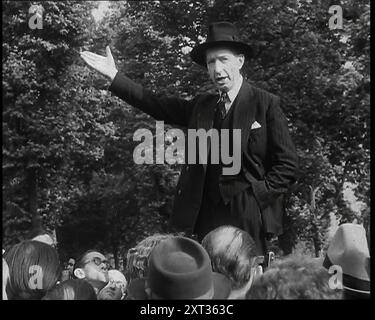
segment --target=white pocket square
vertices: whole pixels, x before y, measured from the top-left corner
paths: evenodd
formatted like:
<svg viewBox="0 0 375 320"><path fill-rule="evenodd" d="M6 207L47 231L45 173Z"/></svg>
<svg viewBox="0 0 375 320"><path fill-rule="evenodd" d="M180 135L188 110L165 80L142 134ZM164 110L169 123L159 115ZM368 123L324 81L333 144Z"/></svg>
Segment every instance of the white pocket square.
<svg viewBox="0 0 375 320"><path fill-rule="evenodd" d="M254 121L251 126L251 130L259 128L261 128L261 125L256 121Z"/></svg>

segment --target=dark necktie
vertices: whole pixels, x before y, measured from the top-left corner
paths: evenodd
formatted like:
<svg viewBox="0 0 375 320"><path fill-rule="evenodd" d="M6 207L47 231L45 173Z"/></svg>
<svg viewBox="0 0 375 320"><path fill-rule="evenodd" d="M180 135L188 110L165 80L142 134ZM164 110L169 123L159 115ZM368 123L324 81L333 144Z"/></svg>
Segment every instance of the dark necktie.
<svg viewBox="0 0 375 320"><path fill-rule="evenodd" d="M217 104L217 108L218 112L220 112L221 119L224 119L226 114L226 110L225 105L226 102L230 102L227 92L222 92L219 99Z"/></svg>

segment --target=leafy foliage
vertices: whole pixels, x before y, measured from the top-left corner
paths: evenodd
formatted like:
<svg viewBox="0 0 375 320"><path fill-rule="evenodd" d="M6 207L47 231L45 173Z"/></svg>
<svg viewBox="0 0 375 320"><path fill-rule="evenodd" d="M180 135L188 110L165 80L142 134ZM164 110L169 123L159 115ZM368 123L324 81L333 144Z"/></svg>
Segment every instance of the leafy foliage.
<svg viewBox="0 0 375 320"><path fill-rule="evenodd" d="M188 51L204 39L209 21L226 20L236 23L244 41L253 46L255 54L243 71L245 77L253 84L282 97L282 107L288 119L300 160L300 178L290 192L286 231L279 244L286 254L299 242L307 243L316 256L325 247L332 214L341 222L357 220L369 227L370 189L370 86L369 1L341 0L344 11L344 30L330 30L328 26L330 3L317 0L307 1L278 0L206 1L132 1L110 2L110 9L101 21L95 22L90 12L98 2L43 2L43 29L29 30L28 23L30 2L3 1L3 200L3 222L5 247L22 239L31 226L31 222L38 223L38 216L43 218L43 224L57 231L61 255L75 255L86 249L96 247L106 252L111 251L118 258L139 240L152 233L169 231L166 221L171 209L171 203L178 175L178 165L136 165L132 158L135 145L133 134L137 128L147 128L155 133L155 123L153 119L109 94L106 80L86 67L78 54L81 49L103 54L106 45L110 45L119 70L137 82L161 94L175 94L188 99L197 93L213 89L204 69L192 64ZM356 198L365 204L359 212L354 212L344 198L344 185L352 182Z"/></svg>

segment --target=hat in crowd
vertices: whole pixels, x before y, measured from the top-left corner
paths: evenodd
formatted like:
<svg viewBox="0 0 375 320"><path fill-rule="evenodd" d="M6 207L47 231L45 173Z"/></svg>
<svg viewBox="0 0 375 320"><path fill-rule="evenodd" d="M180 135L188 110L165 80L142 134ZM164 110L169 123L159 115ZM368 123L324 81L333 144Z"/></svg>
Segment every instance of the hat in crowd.
<svg viewBox="0 0 375 320"><path fill-rule="evenodd" d="M194 47L190 54L193 61L205 67L206 67L206 50L215 47L221 46L235 49L237 51L244 54L249 60L252 56L252 50L250 46L243 42L239 38L238 31L232 23L223 21L221 22L216 22L209 25L208 33L206 41Z"/></svg>
<svg viewBox="0 0 375 320"><path fill-rule="evenodd" d="M173 300L182 299L225 299L229 296L231 289L230 280L223 275L212 271L210 258L204 248L197 242L191 239L184 237L175 237L162 241L154 248L150 254L147 279L137 279L132 281L128 287L128 297L135 300L148 298L146 291L148 288L153 294L153 296L163 299Z"/></svg>
<svg viewBox="0 0 375 320"><path fill-rule="evenodd" d="M343 287L354 294L369 295L370 293L370 257L365 229L361 225L348 223L339 226L329 245L323 264L324 267L328 269L331 265L337 265L342 268L343 276Z"/></svg>

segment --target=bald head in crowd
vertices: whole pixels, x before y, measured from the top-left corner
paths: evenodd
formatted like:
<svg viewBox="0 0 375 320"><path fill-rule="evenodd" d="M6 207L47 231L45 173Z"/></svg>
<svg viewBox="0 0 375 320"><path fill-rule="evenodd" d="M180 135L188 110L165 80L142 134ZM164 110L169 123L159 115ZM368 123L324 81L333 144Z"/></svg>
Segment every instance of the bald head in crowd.
<svg viewBox="0 0 375 320"><path fill-rule="evenodd" d="M213 271L220 273L226 276L231 280L232 286L232 291L229 297L235 299L243 298L250 287L253 280L261 271L257 264L256 245L254 241L248 233L236 227L227 225L216 228L207 234L202 241L202 246L205 248L209 255L211 260Z"/></svg>

